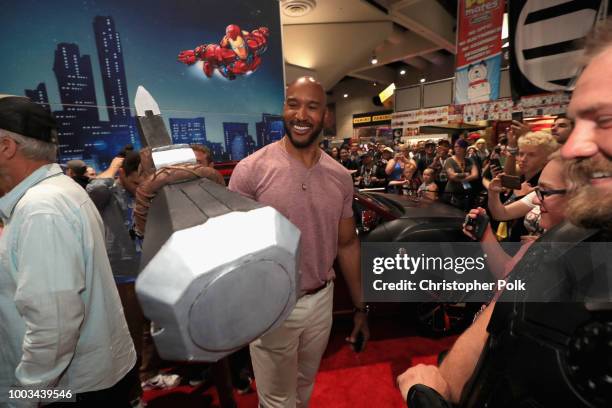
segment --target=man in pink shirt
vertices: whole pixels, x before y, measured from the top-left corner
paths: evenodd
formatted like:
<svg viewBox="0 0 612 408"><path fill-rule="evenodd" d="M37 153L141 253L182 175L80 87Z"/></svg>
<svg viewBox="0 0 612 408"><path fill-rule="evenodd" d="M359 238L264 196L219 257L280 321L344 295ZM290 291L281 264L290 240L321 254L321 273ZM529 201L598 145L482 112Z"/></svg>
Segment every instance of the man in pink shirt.
<svg viewBox="0 0 612 408"><path fill-rule="evenodd" d="M367 322L367 307L361 299L360 245L356 234L352 211L353 181L348 171L319 148L317 140L322 128L326 110L325 91L312 77L301 77L288 86L283 111L285 135L282 139L261 149L238 164L231 177L229 188L257 201L275 208L299 228L301 233L300 274L300 297L292 313L280 327L268 333L250 345L260 405L264 407L282 407L307 406L322 355L327 345L332 323L333 287L334 272L333 261L337 257L350 291L355 308L353 332L347 340L353 344L361 332L365 341L370 337Z"/></svg>

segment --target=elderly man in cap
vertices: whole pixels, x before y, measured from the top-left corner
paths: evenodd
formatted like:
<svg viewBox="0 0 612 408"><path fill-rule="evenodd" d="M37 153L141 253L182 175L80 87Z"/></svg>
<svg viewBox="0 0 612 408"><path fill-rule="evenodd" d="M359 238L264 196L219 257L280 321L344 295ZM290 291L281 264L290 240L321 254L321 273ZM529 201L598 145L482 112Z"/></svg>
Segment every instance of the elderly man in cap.
<svg viewBox="0 0 612 408"><path fill-rule="evenodd" d="M56 161L57 139L56 124L52 116L40 106L23 97L0 97L0 191L5 192L0 199L0 216L5 226L0 242L0 376L0 402L18 403L9 399L9 387L21 387L33 390L54 388L70 390L76 401L70 407L113 406L130 406L128 392L136 356L123 313L105 250L102 219L85 191L63 173Z"/></svg>

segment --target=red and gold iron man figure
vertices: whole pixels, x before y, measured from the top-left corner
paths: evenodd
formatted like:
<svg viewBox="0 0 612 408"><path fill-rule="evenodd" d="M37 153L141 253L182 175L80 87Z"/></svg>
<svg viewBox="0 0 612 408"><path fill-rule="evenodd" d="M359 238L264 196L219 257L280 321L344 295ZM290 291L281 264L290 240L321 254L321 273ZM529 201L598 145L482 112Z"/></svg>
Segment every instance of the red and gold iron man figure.
<svg viewBox="0 0 612 408"><path fill-rule="evenodd" d="M222 75L230 80L234 80L238 76L253 72L258 68L262 61L260 55L266 51L269 32L268 27L261 27L250 32L241 30L239 26L231 24L226 27L226 33L219 44L204 44L197 47L193 50L186 50L181 52L177 60L190 66L198 61L203 61L203 71L207 77L211 77L215 69Z"/></svg>

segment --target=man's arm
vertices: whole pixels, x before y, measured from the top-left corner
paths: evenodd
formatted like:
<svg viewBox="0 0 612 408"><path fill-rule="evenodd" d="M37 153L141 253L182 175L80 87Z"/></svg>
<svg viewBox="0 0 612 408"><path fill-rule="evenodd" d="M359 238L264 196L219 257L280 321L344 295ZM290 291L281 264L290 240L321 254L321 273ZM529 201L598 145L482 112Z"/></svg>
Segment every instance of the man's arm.
<svg viewBox="0 0 612 408"><path fill-rule="evenodd" d="M447 400L455 403L459 402L463 388L472 375L488 337L487 328L495 303L491 303L471 326L459 337L439 368L434 366L417 365L406 370L397 380L400 391L405 401L409 390L414 384L424 384L434 389Z"/></svg>
<svg viewBox="0 0 612 408"><path fill-rule="evenodd" d="M450 390L450 400L455 403L459 403L464 386L473 374L477 363L488 338L487 326L490 320L495 303L491 302L478 318L457 340L439 367L440 373L447 383Z"/></svg>
<svg viewBox="0 0 612 408"><path fill-rule="evenodd" d="M233 171L230 179L228 185L228 189L235 192L239 193L249 198L254 200L256 199L254 190L251 186L251 178L254 174L251 174L244 161L240 161L236 166Z"/></svg>
<svg viewBox="0 0 612 408"><path fill-rule="evenodd" d="M123 164L124 158L120 157L115 157L111 162L111 163L107 169L103 172L98 175L97 178L107 178L114 179L117 173Z"/></svg>
<svg viewBox="0 0 612 408"><path fill-rule="evenodd" d="M510 132L508 132L508 147L509 151L515 152L506 157L506 161L504 167L504 173L508 175L517 175L516 156L518 149L518 139L530 131L529 126L513 119Z"/></svg>
<svg viewBox="0 0 612 408"><path fill-rule="evenodd" d="M338 233L338 252L337 256L340 268L347 283L352 300L355 307L362 309L364 305L362 298L360 258L360 243L357 237L355 223L353 217L342 218L339 224ZM355 343L357 334L361 331L364 337L364 346L369 337L369 329L367 323L367 314L356 311L354 318L354 328L348 340L351 343Z"/></svg>
<svg viewBox="0 0 612 408"><path fill-rule="evenodd" d="M79 329L85 316L85 307L80 296L85 284L85 262L82 250L81 234L62 215L46 212L36 212L24 222L19 239L19 251L17 258L18 281L14 300L17 308L24 320L26 329L22 347L23 353L15 372L18 383L23 386L34 386L38 388L49 388L55 385L72 360L79 336Z"/></svg>

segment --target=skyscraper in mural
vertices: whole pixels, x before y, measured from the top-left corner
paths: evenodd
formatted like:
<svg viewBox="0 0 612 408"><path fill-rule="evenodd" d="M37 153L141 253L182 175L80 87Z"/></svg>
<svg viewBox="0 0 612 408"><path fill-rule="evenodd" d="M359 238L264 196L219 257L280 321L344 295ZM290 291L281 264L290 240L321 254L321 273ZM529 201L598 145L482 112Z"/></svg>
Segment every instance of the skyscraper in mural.
<svg viewBox="0 0 612 408"><path fill-rule="evenodd" d="M228 152L231 160L240 160L248 155L247 136L248 138L248 123L227 122L223 122L224 138L226 151Z"/></svg>
<svg viewBox="0 0 612 408"><path fill-rule="evenodd" d="M198 117L196 118L189 118L185 119L181 118L170 118L169 120L171 135L173 143L178 144L182 143L191 144L193 143L205 145L207 141L204 117Z"/></svg>
<svg viewBox="0 0 612 408"><path fill-rule="evenodd" d="M34 102L42 105L46 109L50 112L49 100L47 90L45 83L42 82L37 85L37 87L33 89L26 89L24 92L26 97L30 98Z"/></svg>
<svg viewBox="0 0 612 408"><path fill-rule="evenodd" d="M74 112L79 120L88 121L98 121L99 119L91 59L89 55L85 55L81 56L78 45L73 43L59 43L55 51L55 56L53 70L57 79L61 103L65 112Z"/></svg>
<svg viewBox="0 0 612 408"><path fill-rule="evenodd" d="M221 143L207 141L203 144L206 146L210 149L213 156L214 161L218 162L230 160L229 155L223 148L223 144Z"/></svg>
<svg viewBox="0 0 612 408"><path fill-rule="evenodd" d="M130 117L129 100L127 88L127 81L120 35L116 30L113 18L109 16L95 16L93 25L99 62L105 98L108 111L109 121L114 124L123 124L128 125Z"/></svg>
<svg viewBox="0 0 612 408"><path fill-rule="evenodd" d="M256 123L256 130L257 146L260 147L281 139L284 134L284 127L281 115L275 115L266 113L262 113L262 121Z"/></svg>
<svg viewBox="0 0 612 408"><path fill-rule="evenodd" d="M83 153L83 126L99 122L99 116L91 60L89 55L81 55L78 45L73 43L59 43L55 50L53 70L57 81L62 110L54 112L59 124L58 134L59 146L59 155L63 159L81 158Z"/></svg>

